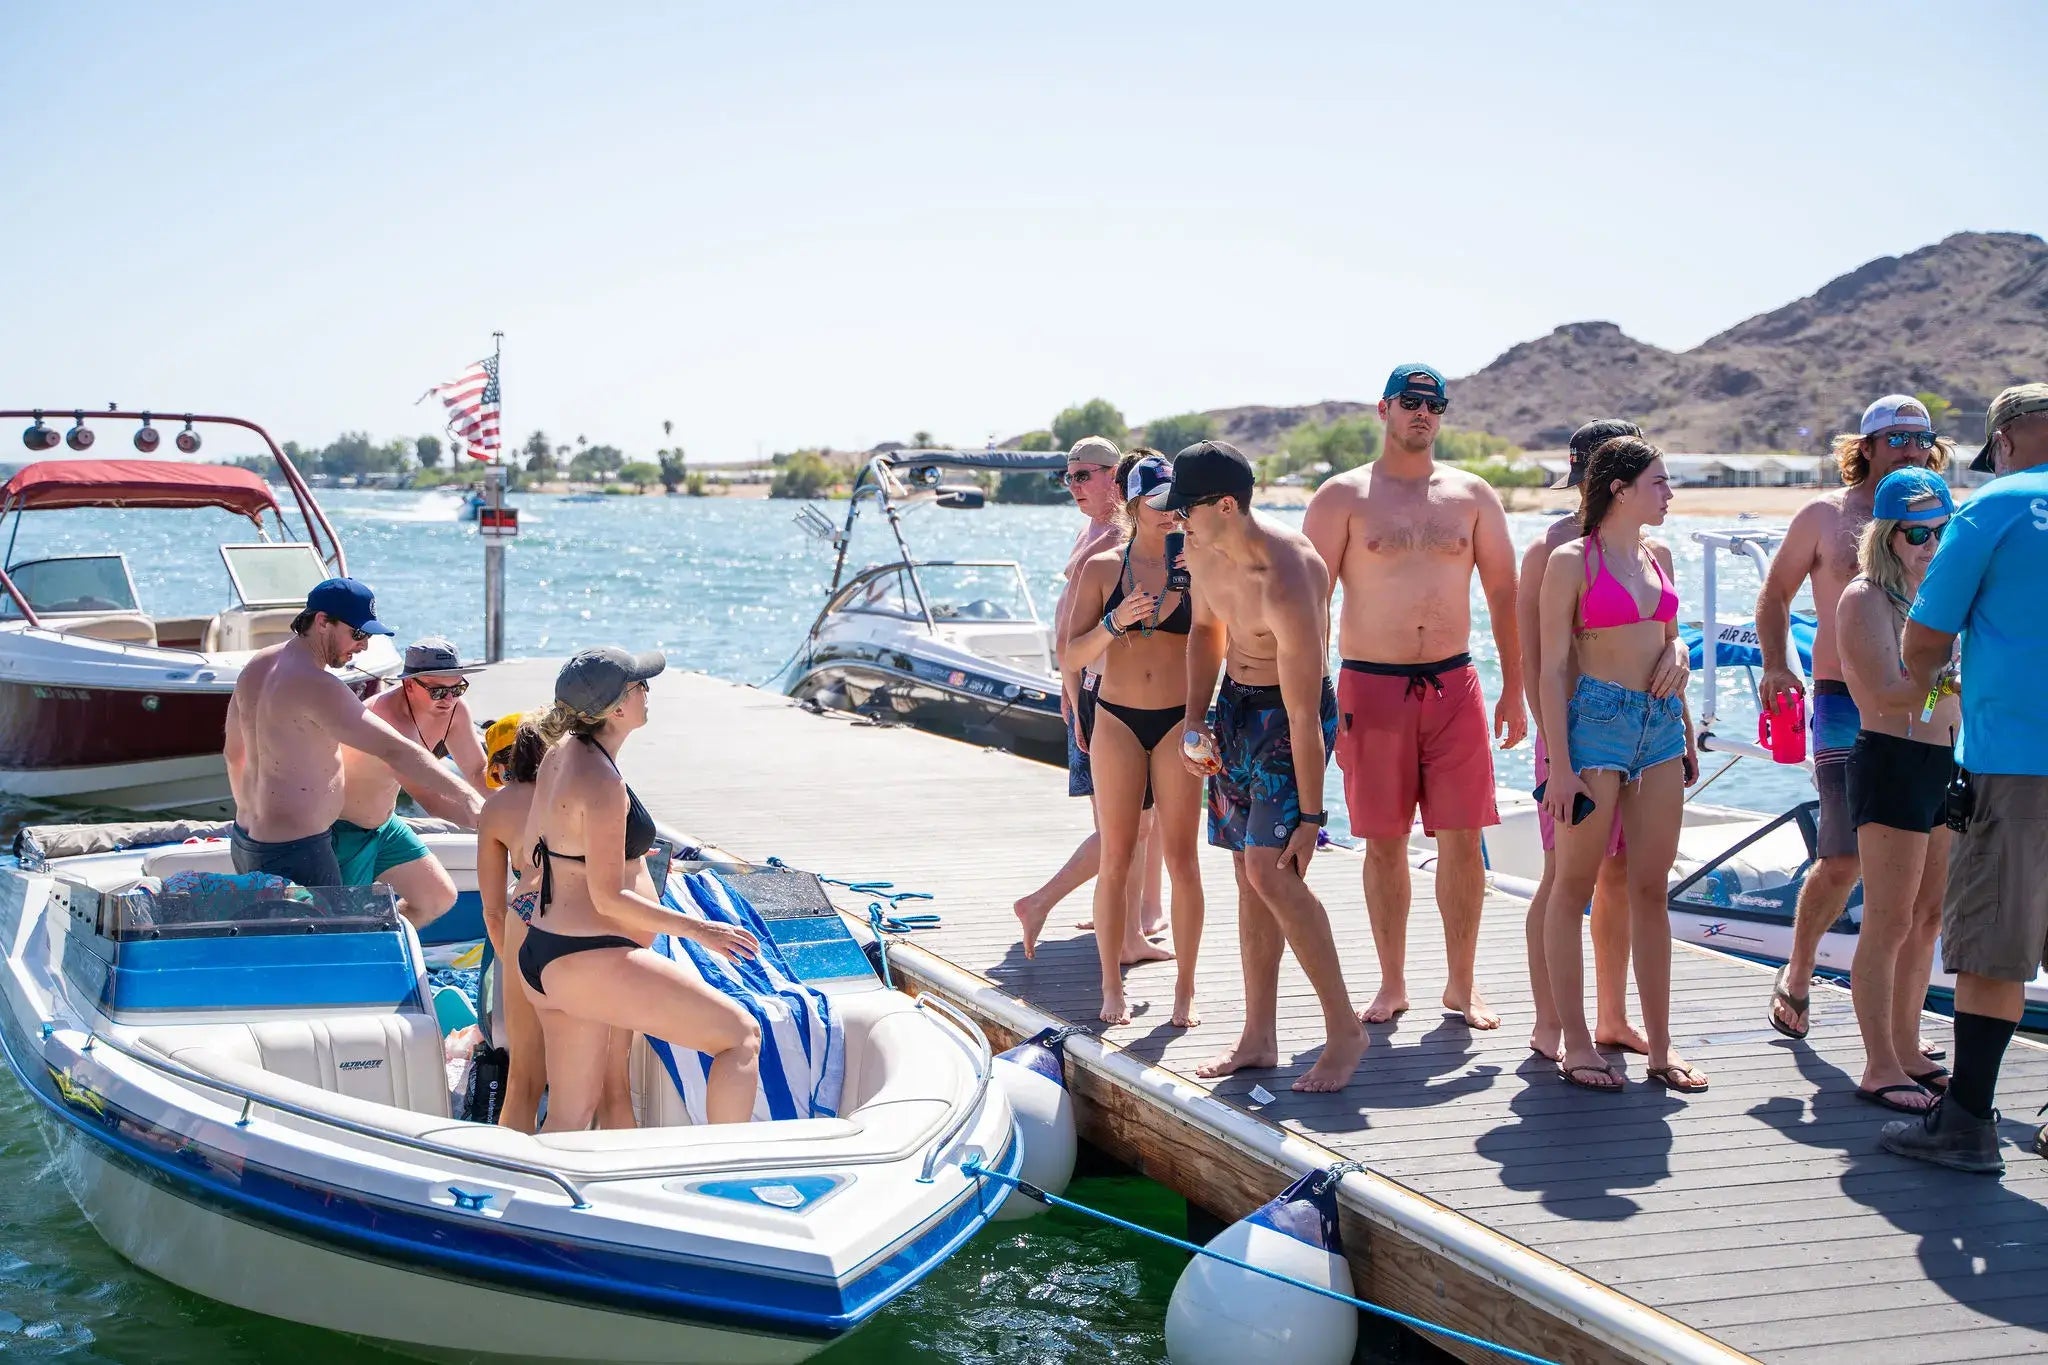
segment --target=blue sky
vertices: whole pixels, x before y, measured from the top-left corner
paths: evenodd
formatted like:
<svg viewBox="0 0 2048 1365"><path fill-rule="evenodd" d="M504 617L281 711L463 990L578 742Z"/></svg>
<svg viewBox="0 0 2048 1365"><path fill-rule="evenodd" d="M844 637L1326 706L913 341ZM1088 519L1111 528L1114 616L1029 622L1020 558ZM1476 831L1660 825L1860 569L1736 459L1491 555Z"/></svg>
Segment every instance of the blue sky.
<svg viewBox="0 0 2048 1365"><path fill-rule="evenodd" d="M1392 363L1424 358L1458 375L1563 322L1604 317L1644 340L1681 349L1865 262L1968 229L2043 231L2048 205L2039 141L2048 111L2048 38L2028 4L1410 5L617 5L144 5L59 6L0 0L9 92L0 105L0 169L12 203L0 223L0 405L122 403L235 412L314 444L346 427L406 436L440 425L414 398L476 357L504 330L508 427L651 451L666 417L694 459L731 459L809 444L863 445L924 429L964 445L1042 425L1062 405L1103 394L1135 420L1191 408L1371 397Z"/></svg>

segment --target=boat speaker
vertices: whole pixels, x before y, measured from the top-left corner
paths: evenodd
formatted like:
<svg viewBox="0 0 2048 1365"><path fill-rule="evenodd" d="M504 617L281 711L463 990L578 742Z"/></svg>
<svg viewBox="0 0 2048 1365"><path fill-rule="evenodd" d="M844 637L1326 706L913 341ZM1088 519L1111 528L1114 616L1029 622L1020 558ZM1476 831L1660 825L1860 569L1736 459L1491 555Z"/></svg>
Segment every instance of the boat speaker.
<svg viewBox="0 0 2048 1365"><path fill-rule="evenodd" d="M185 427L175 436L175 443L179 451L188 454L197 453L201 447L201 437L193 428L192 419L188 416Z"/></svg>
<svg viewBox="0 0 2048 1365"><path fill-rule="evenodd" d="M72 451L83 452L91 448L95 439L95 433L84 424L82 411L75 412L75 425L66 433L65 442Z"/></svg>
<svg viewBox="0 0 2048 1365"><path fill-rule="evenodd" d="M40 452L52 449L58 444L61 438L57 430L46 425L39 413L31 426L24 431L23 442L26 448L32 452Z"/></svg>
<svg viewBox="0 0 2048 1365"><path fill-rule="evenodd" d="M146 454L152 454L160 447L161 433L151 425L149 418L145 416L142 425L134 435L133 443L137 451Z"/></svg>

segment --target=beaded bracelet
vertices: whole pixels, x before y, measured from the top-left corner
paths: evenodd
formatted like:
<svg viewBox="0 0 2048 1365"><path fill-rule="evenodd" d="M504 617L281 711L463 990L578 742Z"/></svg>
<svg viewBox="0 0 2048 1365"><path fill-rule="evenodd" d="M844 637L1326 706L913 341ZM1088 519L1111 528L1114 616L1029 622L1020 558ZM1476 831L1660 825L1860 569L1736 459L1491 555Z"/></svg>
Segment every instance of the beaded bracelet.
<svg viewBox="0 0 2048 1365"><path fill-rule="evenodd" d="M1114 638L1121 638L1127 633L1125 629L1118 626L1113 619L1113 612L1104 614L1101 623L1102 627Z"/></svg>

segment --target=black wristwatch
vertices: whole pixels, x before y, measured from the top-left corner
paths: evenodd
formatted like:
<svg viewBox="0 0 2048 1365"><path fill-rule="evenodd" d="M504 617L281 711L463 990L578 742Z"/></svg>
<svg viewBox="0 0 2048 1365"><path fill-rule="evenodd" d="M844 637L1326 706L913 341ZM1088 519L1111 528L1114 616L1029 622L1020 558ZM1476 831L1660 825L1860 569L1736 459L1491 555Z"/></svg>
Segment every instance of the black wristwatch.
<svg viewBox="0 0 2048 1365"><path fill-rule="evenodd" d="M1329 820L1329 814L1325 811L1314 813L1300 813L1299 818L1299 823L1321 827L1326 827Z"/></svg>

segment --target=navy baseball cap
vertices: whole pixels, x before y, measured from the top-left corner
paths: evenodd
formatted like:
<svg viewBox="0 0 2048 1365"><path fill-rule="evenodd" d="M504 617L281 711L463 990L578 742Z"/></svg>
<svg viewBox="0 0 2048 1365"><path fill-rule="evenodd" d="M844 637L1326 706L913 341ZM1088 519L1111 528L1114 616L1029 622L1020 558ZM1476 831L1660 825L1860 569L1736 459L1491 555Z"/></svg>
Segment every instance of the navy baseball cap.
<svg viewBox="0 0 2048 1365"><path fill-rule="evenodd" d="M1162 456L1146 456L1135 463L1126 478L1125 496L1127 500L1151 495L1162 487L1172 482L1173 474L1172 465Z"/></svg>
<svg viewBox="0 0 2048 1365"><path fill-rule="evenodd" d="M1447 385L1442 375L1432 367L1421 364L1403 364L1394 368L1387 381L1382 400L1391 400L1405 394L1409 394L1448 403Z"/></svg>
<svg viewBox="0 0 2048 1365"><path fill-rule="evenodd" d="M306 600L305 609L310 612L323 612L332 619L346 624L367 634L390 636L395 633L376 619L374 593L369 586L353 578L338 577L325 580L312 589Z"/></svg>
<svg viewBox="0 0 2048 1365"><path fill-rule="evenodd" d="M1210 440L1197 443L1182 449L1173 461L1171 482L1148 497L1147 504L1157 510L1170 511L1179 510L1208 499L1229 495L1235 496L1242 508L1248 509L1256 482L1255 472L1247 458L1235 447L1227 442Z"/></svg>

